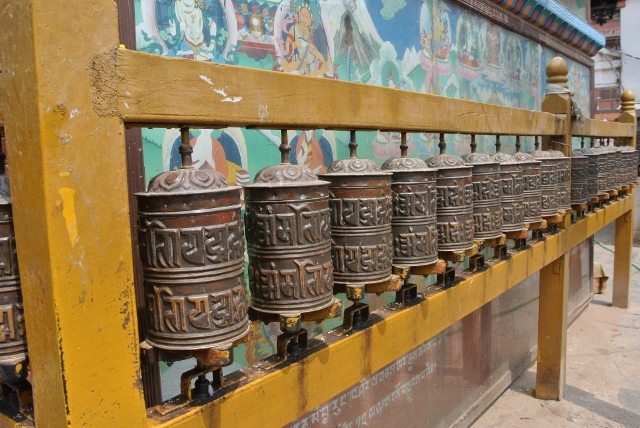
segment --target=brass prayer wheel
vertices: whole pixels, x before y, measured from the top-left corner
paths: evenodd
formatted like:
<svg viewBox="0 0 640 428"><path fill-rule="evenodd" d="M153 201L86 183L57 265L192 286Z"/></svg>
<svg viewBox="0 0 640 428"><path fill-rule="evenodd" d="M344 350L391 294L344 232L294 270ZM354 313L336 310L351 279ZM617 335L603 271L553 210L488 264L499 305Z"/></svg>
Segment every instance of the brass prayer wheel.
<svg viewBox="0 0 640 428"><path fill-rule="evenodd" d="M630 146L622 146L621 149L622 149L624 169L625 172L624 175L625 176L624 185L629 185L635 183L637 179L638 161L638 151L634 147Z"/></svg>
<svg viewBox="0 0 640 428"><path fill-rule="evenodd" d="M585 196L588 202L597 198L598 194L598 155L589 148L584 148L584 138L582 138L581 144L581 148L574 150L573 155L575 156L577 151L587 158L587 165L585 177L586 181ZM573 181L573 171L572 173L572 183Z"/></svg>
<svg viewBox="0 0 640 428"><path fill-rule="evenodd" d="M429 169L423 159L407 158L406 133L402 133L401 154L400 158L389 159L383 163L381 170L392 173L391 182L392 210L391 225L393 237L393 264L397 265L414 266L428 265L438 261L438 243L436 205L437 198L436 185L436 170Z"/></svg>
<svg viewBox="0 0 640 428"><path fill-rule="evenodd" d="M580 149L572 150L571 167L571 205L586 205L588 201L588 169L589 163L588 159Z"/></svg>
<svg viewBox="0 0 640 428"><path fill-rule="evenodd" d="M493 161L500 163L501 180L502 184L501 196L503 216L503 221L502 232L512 232L524 230L524 204L523 171L522 164L516 160L513 156L500 151L501 145L500 140L500 136L496 136L496 153L491 157Z"/></svg>
<svg viewBox="0 0 640 428"><path fill-rule="evenodd" d="M4 156L0 156L0 167L1 171L0 176L0 311L2 315L2 327L0 331L0 382L10 384L26 380L26 361L22 365L24 370L15 369L10 372L1 369L2 366L18 367L27 357L27 346L20 280L18 270L15 238L13 226L12 208L8 177L4 172Z"/></svg>
<svg viewBox="0 0 640 428"><path fill-rule="evenodd" d="M535 159L531 154L525 153L520 151L520 138L518 135L516 146L516 152L513 156L515 160L521 164L523 169L523 196L524 218L524 223L536 223L542 221L542 200L541 177L541 162Z"/></svg>
<svg viewBox="0 0 640 428"><path fill-rule="evenodd" d="M335 161L320 178L329 182L331 217L331 249L335 284L341 286L374 284L389 280L392 276L392 263L394 251L391 221L392 213L391 182L392 173L383 171L371 160L357 158L357 146L355 132L351 131L350 155L348 159Z"/></svg>
<svg viewBox="0 0 640 428"><path fill-rule="evenodd" d="M594 147L594 139L592 139L591 144L591 152L596 156L597 162L597 177L598 175L597 184L598 188L597 193L598 196L602 196L607 195L607 186L608 182L607 173L608 163L607 158L607 154L603 152L602 147Z"/></svg>
<svg viewBox="0 0 640 428"><path fill-rule="evenodd" d="M328 182L319 180L311 170L303 165L291 165L289 159L290 147L287 142L286 131L282 131L281 161L279 165L266 167L256 174L254 183L244 186L246 210L245 216L247 244L249 260L249 278L251 294L251 306L258 311L272 314L305 313L323 309L333 304L333 267L331 257L330 215Z"/></svg>
<svg viewBox="0 0 640 428"><path fill-rule="evenodd" d="M535 150L529 154L533 155L535 159L541 161L541 182L542 204L542 216L545 217L554 216L558 214L558 194L557 196L558 180L557 161L555 158L551 158L548 152L539 150Z"/></svg>
<svg viewBox="0 0 640 428"><path fill-rule="evenodd" d="M553 158L557 160L558 185L558 189L557 193L558 197L558 210L563 211L567 211L571 210L571 196L570 173L570 158L566 157L561 151L555 150L548 150L549 155Z"/></svg>
<svg viewBox="0 0 640 428"><path fill-rule="evenodd" d="M436 169L437 209L438 251L465 251L474 248L473 192L472 167L467 165L460 157L445 154L444 134L440 134L440 154L427 159L426 163L429 168Z"/></svg>
<svg viewBox="0 0 640 428"><path fill-rule="evenodd" d="M476 152L475 135L472 135L471 149L471 153L462 157L465 163L472 166L473 202L474 239L481 240L485 240L498 238L502 236L502 217L501 187L500 164L492 160L490 155Z"/></svg>
<svg viewBox="0 0 640 428"><path fill-rule="evenodd" d="M241 215L240 186L228 186L222 174L212 170L197 170L192 165L189 129L181 128L182 144L179 149L182 157L182 165L180 169L159 174L151 180L147 192L135 194L138 202L139 246L143 268L147 323L146 340L152 346L169 350L191 350L206 349L228 344L243 337L250 329L244 272L244 241Z"/></svg>
<svg viewBox="0 0 640 428"><path fill-rule="evenodd" d="M615 154L610 149L610 148L604 145L602 145L593 148L593 151L599 154L601 162L599 165L601 167L605 193L616 189L615 181L616 183L615 174Z"/></svg>

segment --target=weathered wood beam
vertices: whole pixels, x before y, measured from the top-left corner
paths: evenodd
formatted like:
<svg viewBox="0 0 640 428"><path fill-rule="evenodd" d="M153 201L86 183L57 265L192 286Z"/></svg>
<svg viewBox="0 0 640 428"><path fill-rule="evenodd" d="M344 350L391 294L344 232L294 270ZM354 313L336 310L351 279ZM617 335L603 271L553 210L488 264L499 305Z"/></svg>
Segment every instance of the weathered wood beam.
<svg viewBox="0 0 640 428"><path fill-rule="evenodd" d="M416 132L424 131L460 133L525 135L556 135L565 133L565 119L552 114L362 84L232 66L170 58L122 49L118 49L115 55L105 55L93 65L94 83L94 101L97 111L104 116L120 116L129 126L170 127L178 126L221 127L233 126L244 127L303 129L325 128L334 129L390 130Z"/></svg>
<svg viewBox="0 0 640 428"><path fill-rule="evenodd" d="M573 136L596 137L610 138L625 137L631 137L635 136L635 125L628 123L611 122L585 118L580 126L576 121L572 122L572 130L571 132Z"/></svg>

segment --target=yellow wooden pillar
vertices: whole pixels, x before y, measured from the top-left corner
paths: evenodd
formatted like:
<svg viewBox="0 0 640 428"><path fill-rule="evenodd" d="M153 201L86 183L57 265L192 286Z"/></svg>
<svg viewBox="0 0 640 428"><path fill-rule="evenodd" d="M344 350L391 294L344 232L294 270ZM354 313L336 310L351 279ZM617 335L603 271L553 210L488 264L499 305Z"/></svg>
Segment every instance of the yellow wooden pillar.
<svg viewBox="0 0 640 428"><path fill-rule="evenodd" d="M567 321L568 306L569 276L567 255L564 254L543 268L540 273L540 288L538 334L538 345L536 391L536 396L541 399L551 399L558 400L562 399L565 382ZM567 119L564 134L552 138L562 144L554 149L560 150L568 157L571 153L571 99L568 93L546 94L542 104L542 111L566 115ZM563 59L557 57L552 59L546 69L547 77L547 83L561 86L567 88L568 67ZM560 227L565 228L570 227L570 216L566 215ZM544 138L543 147L548 149L549 138Z"/></svg>
<svg viewBox="0 0 640 428"><path fill-rule="evenodd" d="M95 0L82 4L59 0L0 0L0 55L1 61L0 86L3 102L17 246L33 380L36 424L42 427L82 426L103 427L136 427L146 423L140 376L133 279L131 236L128 208L124 130L115 105L94 105L113 91L117 83L100 64L115 60L115 51L119 43L116 3L111 0ZM101 86L92 86L92 75L102 76Z"/></svg>
<svg viewBox="0 0 640 428"><path fill-rule="evenodd" d="M629 308L629 295L631 271L631 262L633 243L634 211L632 203L632 209L617 219L615 227L615 252L614 256L613 293L612 303L614 307ZM617 121L624 123L636 123L635 102L635 95L632 91L628 90L621 95L621 113ZM635 148L635 136L627 142ZM634 198L634 189L631 188L629 197Z"/></svg>

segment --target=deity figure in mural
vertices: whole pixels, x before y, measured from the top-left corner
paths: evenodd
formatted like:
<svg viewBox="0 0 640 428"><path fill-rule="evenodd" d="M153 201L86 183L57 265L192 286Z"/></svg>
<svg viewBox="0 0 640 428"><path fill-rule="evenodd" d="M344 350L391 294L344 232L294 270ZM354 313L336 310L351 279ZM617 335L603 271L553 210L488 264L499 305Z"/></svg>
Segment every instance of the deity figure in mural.
<svg viewBox="0 0 640 428"><path fill-rule="evenodd" d="M336 158L335 141L332 145L330 131L312 131L308 130L295 135L288 140L295 155L292 160L292 164L305 165L317 174L326 172L327 168Z"/></svg>
<svg viewBox="0 0 640 428"><path fill-rule="evenodd" d="M233 50L235 46L237 33L234 28L230 30L227 23L234 18L233 8L228 0L157 0L140 3L142 21L136 27L142 37L138 36L137 47L141 51L171 56L225 63L234 63Z"/></svg>
<svg viewBox="0 0 640 428"><path fill-rule="evenodd" d="M458 56L456 65L456 69L459 76L471 81L481 76L479 59L480 57L479 51L480 49L478 32L473 17L465 10L458 20L456 38L457 42Z"/></svg>
<svg viewBox="0 0 640 428"><path fill-rule="evenodd" d="M491 23L487 32L486 37L486 50L485 63L489 66L496 68L502 68L503 64L502 63L500 52L500 37L495 25L496 24Z"/></svg>
<svg viewBox="0 0 640 428"><path fill-rule="evenodd" d="M284 1L278 8L274 22L275 30L276 51L281 69L286 72L315 76L333 77L333 60L331 40L325 30L317 0L310 0L314 3L296 0L292 0L288 2Z"/></svg>
<svg viewBox="0 0 640 428"><path fill-rule="evenodd" d="M521 78L522 67L523 58L521 45L519 39L516 37L512 37L508 39L506 56L507 58L507 78L513 82L520 83L522 79Z"/></svg>
<svg viewBox="0 0 640 428"><path fill-rule="evenodd" d="M398 157L401 155L399 146L401 142L401 134L398 132L386 132L378 131L372 141L372 145L374 154L378 159L385 160L391 157ZM412 152L414 147L414 142L412 134L407 133L408 154Z"/></svg>

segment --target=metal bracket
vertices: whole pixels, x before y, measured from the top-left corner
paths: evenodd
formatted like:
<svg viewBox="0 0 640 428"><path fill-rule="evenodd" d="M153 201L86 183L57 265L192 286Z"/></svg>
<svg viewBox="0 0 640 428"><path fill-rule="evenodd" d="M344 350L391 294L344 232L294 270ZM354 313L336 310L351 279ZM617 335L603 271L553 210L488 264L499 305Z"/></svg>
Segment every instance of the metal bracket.
<svg viewBox="0 0 640 428"><path fill-rule="evenodd" d="M510 257L507 251L507 248L505 244L501 244L503 245L498 245L494 247L494 253L493 258L497 260L506 260Z"/></svg>
<svg viewBox="0 0 640 428"><path fill-rule="evenodd" d="M468 274L471 273L481 272L486 270L485 262L485 258L483 254L477 254L469 257L469 268L463 272Z"/></svg>
<svg viewBox="0 0 640 428"><path fill-rule="evenodd" d="M412 283L408 283L403 285L401 289L396 292L396 296L395 303L402 306L412 306L418 303L424 299L423 295L417 292L417 285Z"/></svg>
<svg viewBox="0 0 640 428"><path fill-rule="evenodd" d="M455 269L451 267L445 269L445 272L437 275L437 280L436 284L443 288L447 288L453 286L462 280L459 278L455 277Z"/></svg>

